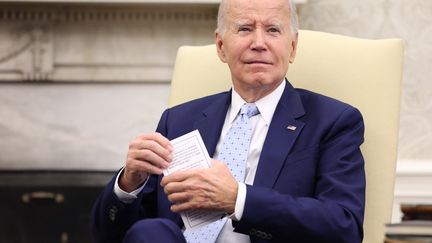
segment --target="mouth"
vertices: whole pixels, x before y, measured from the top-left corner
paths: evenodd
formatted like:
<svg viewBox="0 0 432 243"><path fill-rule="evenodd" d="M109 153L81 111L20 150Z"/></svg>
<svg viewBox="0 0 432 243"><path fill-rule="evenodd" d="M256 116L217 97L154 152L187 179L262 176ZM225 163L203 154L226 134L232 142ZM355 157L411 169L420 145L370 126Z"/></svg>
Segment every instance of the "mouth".
<svg viewBox="0 0 432 243"><path fill-rule="evenodd" d="M267 61L259 60L249 60L251 61L246 61L243 63L248 64L257 64L268 65L272 65L272 63Z"/></svg>

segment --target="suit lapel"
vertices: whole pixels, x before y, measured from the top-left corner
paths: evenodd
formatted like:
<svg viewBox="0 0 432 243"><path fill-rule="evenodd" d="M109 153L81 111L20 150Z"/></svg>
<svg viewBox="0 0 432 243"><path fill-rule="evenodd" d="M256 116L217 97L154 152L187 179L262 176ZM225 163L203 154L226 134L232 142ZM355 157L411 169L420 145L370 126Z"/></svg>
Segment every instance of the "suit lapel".
<svg viewBox="0 0 432 243"><path fill-rule="evenodd" d="M287 82L284 92L277 106L274 114L262 149L254 182L254 186L262 186L271 188L277 179L287 156L289 152L292 148L296 140L304 127L304 123L295 119L304 115L304 109L299 95L295 89Z"/></svg>
<svg viewBox="0 0 432 243"><path fill-rule="evenodd" d="M223 94L223 97L217 100L211 104L202 112L203 118L194 123L194 128L198 129L203 139L205 145L211 158L213 157L217 143L219 139L224 122L228 108L231 102L231 92L227 92Z"/></svg>
<svg viewBox="0 0 432 243"><path fill-rule="evenodd" d="M288 81L284 92L278 104L272 119L263 147L260 157L257 170L254 181L254 185L268 187L272 187L277 179L280 171L290 150L291 150L304 126L303 122L296 120L305 114L304 109L299 95ZM228 108L231 102L231 92L225 92L222 97L209 105L202 113L203 117L194 123L194 128L198 129L210 156L213 157L217 143L219 139Z"/></svg>

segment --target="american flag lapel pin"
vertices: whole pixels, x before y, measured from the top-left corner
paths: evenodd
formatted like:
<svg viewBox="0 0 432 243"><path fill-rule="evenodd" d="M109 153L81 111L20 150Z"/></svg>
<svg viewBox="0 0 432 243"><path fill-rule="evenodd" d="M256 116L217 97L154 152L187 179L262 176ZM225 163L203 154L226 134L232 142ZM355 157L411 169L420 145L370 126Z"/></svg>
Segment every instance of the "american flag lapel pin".
<svg viewBox="0 0 432 243"><path fill-rule="evenodd" d="M295 131L297 127L292 125L288 125L287 128L288 130Z"/></svg>

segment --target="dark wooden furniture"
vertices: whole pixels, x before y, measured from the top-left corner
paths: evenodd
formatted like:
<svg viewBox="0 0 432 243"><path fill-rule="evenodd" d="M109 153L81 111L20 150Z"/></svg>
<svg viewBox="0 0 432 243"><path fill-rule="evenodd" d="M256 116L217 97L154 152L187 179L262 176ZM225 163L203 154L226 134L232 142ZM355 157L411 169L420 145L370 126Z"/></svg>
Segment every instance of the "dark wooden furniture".
<svg viewBox="0 0 432 243"><path fill-rule="evenodd" d="M116 172L110 171L103 172L99 171L6 171L2 170L0 176L0 242L15 243L88 243L92 242L89 227L89 217L92 205L102 189Z"/></svg>

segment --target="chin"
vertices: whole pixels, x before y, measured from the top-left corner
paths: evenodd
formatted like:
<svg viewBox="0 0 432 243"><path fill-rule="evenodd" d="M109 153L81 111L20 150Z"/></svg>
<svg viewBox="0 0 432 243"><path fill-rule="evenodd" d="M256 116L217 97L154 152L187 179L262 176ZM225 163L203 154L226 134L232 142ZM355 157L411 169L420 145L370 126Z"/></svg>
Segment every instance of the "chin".
<svg viewBox="0 0 432 243"><path fill-rule="evenodd" d="M273 77L270 77L266 75L261 74L257 74L250 78L251 82L252 83L258 86L265 86L274 85L280 83L280 80L283 80L281 79L277 79Z"/></svg>
<svg viewBox="0 0 432 243"><path fill-rule="evenodd" d="M270 75L273 73L265 72L248 72L247 74L243 73L243 75L239 75L237 76L242 78L235 78L241 86L255 89L261 87L277 86L283 79L283 77L278 78L274 75Z"/></svg>

